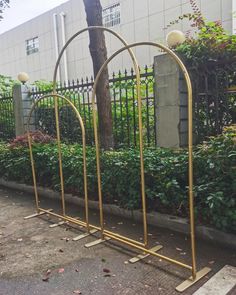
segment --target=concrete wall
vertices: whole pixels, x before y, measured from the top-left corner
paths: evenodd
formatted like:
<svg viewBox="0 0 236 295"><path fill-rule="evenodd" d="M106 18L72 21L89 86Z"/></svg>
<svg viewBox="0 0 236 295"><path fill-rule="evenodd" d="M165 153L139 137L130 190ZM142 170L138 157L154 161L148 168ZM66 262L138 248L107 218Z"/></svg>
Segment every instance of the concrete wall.
<svg viewBox="0 0 236 295"><path fill-rule="evenodd" d="M161 147L176 148L187 146L188 142L188 101L186 81L185 80L182 72L174 59L166 54L162 54L155 57L154 61L155 89L156 123L157 145Z"/></svg>
<svg viewBox="0 0 236 295"><path fill-rule="evenodd" d="M29 73L31 82L40 79L52 80L54 64L56 59L53 26L53 13L65 12L65 16L66 39L79 30L87 26L83 3L82 0L71 0L5 33L0 36L0 74L9 75L16 78L18 72L25 71ZM120 0L121 6L121 24L113 28L124 37L129 42L134 42L144 40L159 42L164 42L166 34L173 29L180 29L186 32L191 28L188 21L185 20L167 29L164 28L173 20L184 13L192 12L189 1L185 0ZM87 75L92 75L92 65L88 48L88 37L86 33L82 36L74 40L67 51L68 61L68 69L69 79L78 78ZM225 28L230 32L232 31L232 0L198 0L199 6L207 19L212 20L221 20ZM153 64L153 57L157 54L157 50L153 48L142 47L135 50L138 59L141 66ZM126 68L131 66L131 62L127 53L124 53L112 62L110 68L111 71ZM39 52L26 56L25 40L39 36ZM107 35L107 46L109 55L120 47L120 42L111 36ZM58 14L58 33L60 47L62 47L60 18ZM103 7L117 2L117 0L101 0ZM61 63L61 75L63 81L64 79L63 60Z"/></svg>

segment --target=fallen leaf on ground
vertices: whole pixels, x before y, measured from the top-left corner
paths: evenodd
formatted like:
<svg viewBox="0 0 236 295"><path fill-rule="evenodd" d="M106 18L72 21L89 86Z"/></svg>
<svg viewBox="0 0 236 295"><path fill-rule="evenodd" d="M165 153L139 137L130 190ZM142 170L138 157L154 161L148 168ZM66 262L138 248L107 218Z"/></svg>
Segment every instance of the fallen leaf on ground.
<svg viewBox="0 0 236 295"><path fill-rule="evenodd" d="M42 281L47 282L48 282L49 278L48 276L45 277L44 278L43 276Z"/></svg>
<svg viewBox="0 0 236 295"><path fill-rule="evenodd" d="M176 250L179 251L183 251L183 249L176 247Z"/></svg>
<svg viewBox="0 0 236 295"><path fill-rule="evenodd" d="M116 224L122 225L123 223L124 222L119 222Z"/></svg>
<svg viewBox="0 0 236 295"><path fill-rule="evenodd" d="M214 264L216 262L212 260L212 261L207 262L210 264Z"/></svg>
<svg viewBox="0 0 236 295"><path fill-rule="evenodd" d="M105 269L104 267L103 272L108 273L110 273L110 270L106 268Z"/></svg>
<svg viewBox="0 0 236 295"><path fill-rule="evenodd" d="M106 259L104 258L101 259L102 262L106 262Z"/></svg>
<svg viewBox="0 0 236 295"><path fill-rule="evenodd" d="M79 272L79 269L75 269L75 272Z"/></svg>
<svg viewBox="0 0 236 295"><path fill-rule="evenodd" d="M19 242L24 241L22 240L24 239L20 238L16 240Z"/></svg>
<svg viewBox="0 0 236 295"><path fill-rule="evenodd" d="M45 275L42 279L42 281L47 282L48 282L49 278L50 273L51 275L51 271L52 270L48 269Z"/></svg>
<svg viewBox="0 0 236 295"><path fill-rule="evenodd" d="M63 253L65 251L63 249L59 249L59 252Z"/></svg>
<svg viewBox="0 0 236 295"><path fill-rule="evenodd" d="M79 290L74 290L73 293L76 294L81 294L83 293Z"/></svg>
<svg viewBox="0 0 236 295"><path fill-rule="evenodd" d="M33 256L29 254L27 252L25 255L26 258L31 258Z"/></svg>
<svg viewBox="0 0 236 295"><path fill-rule="evenodd" d="M104 277L111 277L111 274L105 274Z"/></svg>
<svg viewBox="0 0 236 295"><path fill-rule="evenodd" d="M64 272L64 268L60 268L58 271L58 273L63 273Z"/></svg>
<svg viewBox="0 0 236 295"><path fill-rule="evenodd" d="M61 239L61 240L65 240L67 243L70 239L66 237L62 238Z"/></svg>
<svg viewBox="0 0 236 295"><path fill-rule="evenodd" d="M186 252L181 252L180 255L186 255Z"/></svg>

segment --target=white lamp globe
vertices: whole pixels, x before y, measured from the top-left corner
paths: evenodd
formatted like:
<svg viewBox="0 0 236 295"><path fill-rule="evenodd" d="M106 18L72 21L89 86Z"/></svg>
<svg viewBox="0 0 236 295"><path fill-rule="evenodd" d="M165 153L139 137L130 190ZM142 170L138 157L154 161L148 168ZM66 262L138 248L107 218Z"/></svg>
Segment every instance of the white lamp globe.
<svg viewBox="0 0 236 295"><path fill-rule="evenodd" d="M19 81L23 83L24 85L29 79L29 75L25 72L20 72L17 77Z"/></svg>
<svg viewBox="0 0 236 295"><path fill-rule="evenodd" d="M178 30L174 30L170 32L169 32L166 37L166 39L167 43L170 48L176 47L178 45L182 44L186 39L186 38L183 32Z"/></svg>

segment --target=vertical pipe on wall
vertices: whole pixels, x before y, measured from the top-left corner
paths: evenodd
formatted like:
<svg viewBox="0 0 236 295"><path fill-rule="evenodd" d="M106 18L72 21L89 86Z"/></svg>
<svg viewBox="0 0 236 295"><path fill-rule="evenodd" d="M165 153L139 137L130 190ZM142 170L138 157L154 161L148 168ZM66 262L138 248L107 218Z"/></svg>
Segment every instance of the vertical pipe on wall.
<svg viewBox="0 0 236 295"><path fill-rule="evenodd" d="M62 12L60 14L61 19L61 23L62 37L62 45L64 48L65 42L66 44L65 39L65 14L66 13ZM67 84L68 81L68 75L67 58L67 54L65 49L63 57L64 61L64 79Z"/></svg>
<svg viewBox="0 0 236 295"><path fill-rule="evenodd" d="M53 15L53 24L54 34L55 50L56 60L58 59L59 51L58 39L57 26L57 15L55 12ZM59 83L61 79L60 78L60 71L58 71L57 75L57 79Z"/></svg>
<svg viewBox="0 0 236 295"><path fill-rule="evenodd" d="M235 16L236 12L236 0L232 0L232 34L235 35L236 33L236 20ZM223 7L223 2L222 4L222 9Z"/></svg>

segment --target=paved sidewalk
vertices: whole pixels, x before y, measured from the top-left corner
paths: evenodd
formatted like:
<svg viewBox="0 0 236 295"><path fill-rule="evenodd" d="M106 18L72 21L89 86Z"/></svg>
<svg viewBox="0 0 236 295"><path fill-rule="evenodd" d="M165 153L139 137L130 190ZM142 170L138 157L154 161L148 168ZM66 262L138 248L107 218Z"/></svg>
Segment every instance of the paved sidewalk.
<svg viewBox="0 0 236 295"><path fill-rule="evenodd" d="M83 295L92 294L110 295L117 294L129 294L167 295L178 294L174 288L189 276L189 272L185 270L154 257L148 257L144 261L133 264L126 263L135 254L133 250L113 241L104 243L92 248L86 249L83 244L95 240L94 236L75 242L71 239L80 234L82 229L65 225L49 229L49 225L57 220L51 217L44 216L25 221L23 217L31 214L35 211L34 204L34 196L0 188L0 295L26 295L30 294L47 295L62 295L79 294L79 290ZM149 227L150 246L160 243L164 246L160 253L190 263L189 240L186 236L158 228ZM207 266L212 268L211 276L227 264L236 265L236 256L231 250L218 247L198 240L197 246L198 262L198 268ZM110 216L105 216L106 226L114 231L131 236L140 240L142 235L142 228L140 224L135 224L130 220L122 220L118 217ZM42 200L42 206L58 211L58 201ZM183 294L193 294L207 279L205 278ZM91 223L96 223L98 219L98 212L90 211ZM73 206L67 210L71 215L76 216L80 209ZM45 275L48 270L49 275Z"/></svg>

